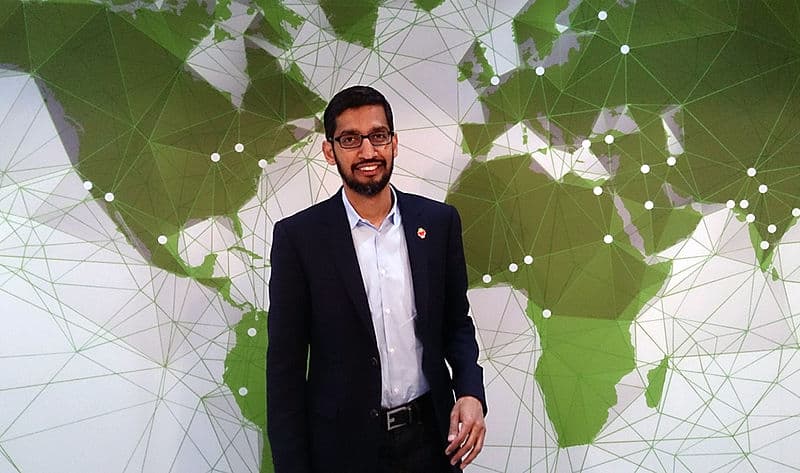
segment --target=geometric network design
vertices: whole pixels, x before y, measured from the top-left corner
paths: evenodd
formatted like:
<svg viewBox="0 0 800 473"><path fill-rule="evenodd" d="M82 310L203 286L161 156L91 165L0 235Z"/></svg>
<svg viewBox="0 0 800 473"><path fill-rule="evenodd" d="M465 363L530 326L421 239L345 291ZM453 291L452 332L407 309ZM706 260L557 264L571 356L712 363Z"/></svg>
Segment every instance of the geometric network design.
<svg viewBox="0 0 800 473"><path fill-rule="evenodd" d="M342 181L321 155L321 113L329 97L348 85L367 84L381 90L393 105L400 147L393 179L395 186L456 205L462 217L472 313L477 326L489 406L486 447L467 472L775 472L800 470L800 229L800 13L794 0L688 2L681 0L390 1L168 0L9 0L0 5L0 348L0 472L91 471L131 472L273 471L265 428L265 368L270 242L274 222L335 193Z"/></svg>

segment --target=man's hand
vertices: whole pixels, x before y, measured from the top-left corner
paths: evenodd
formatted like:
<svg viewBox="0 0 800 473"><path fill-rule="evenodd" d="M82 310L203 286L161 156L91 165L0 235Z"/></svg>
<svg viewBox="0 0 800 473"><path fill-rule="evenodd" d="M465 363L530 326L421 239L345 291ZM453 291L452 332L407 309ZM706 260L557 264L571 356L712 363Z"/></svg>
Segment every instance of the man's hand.
<svg viewBox="0 0 800 473"><path fill-rule="evenodd" d="M448 436L448 445L445 451L446 455L452 455L450 463L454 465L461 459L461 468L467 467L482 450L486 430L481 402L477 398L470 396L465 396L458 399L453 408L450 417L450 424Z"/></svg>

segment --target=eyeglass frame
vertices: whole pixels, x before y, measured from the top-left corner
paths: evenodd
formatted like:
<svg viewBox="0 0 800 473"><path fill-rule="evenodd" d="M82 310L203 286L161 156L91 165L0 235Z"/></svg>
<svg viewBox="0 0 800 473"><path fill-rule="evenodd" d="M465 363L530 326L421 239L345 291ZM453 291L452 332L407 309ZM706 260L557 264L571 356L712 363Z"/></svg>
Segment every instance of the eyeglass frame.
<svg viewBox="0 0 800 473"><path fill-rule="evenodd" d="M337 142L344 149L356 149L361 147L365 138L369 141L371 145L375 147L380 146L385 146L391 143L394 136L395 132L391 130L379 131L374 131L368 134L352 133L347 132L342 134L337 137L330 138L328 141L333 142ZM374 144L370 138L371 135L384 132L388 134L389 140L385 143L378 144ZM359 137L359 144L351 147L345 147L341 142L342 137Z"/></svg>

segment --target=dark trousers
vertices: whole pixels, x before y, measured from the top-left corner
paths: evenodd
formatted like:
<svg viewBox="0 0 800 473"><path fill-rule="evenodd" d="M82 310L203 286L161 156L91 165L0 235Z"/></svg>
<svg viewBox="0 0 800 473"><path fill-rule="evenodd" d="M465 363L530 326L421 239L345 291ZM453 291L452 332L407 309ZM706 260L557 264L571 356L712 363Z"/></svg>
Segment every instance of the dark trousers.
<svg viewBox="0 0 800 473"><path fill-rule="evenodd" d="M446 445L437 430L432 404L428 395L419 399L419 413L410 424L390 431L383 432L379 451L379 473L450 473L461 472L461 469L449 464L449 459L444 452Z"/></svg>

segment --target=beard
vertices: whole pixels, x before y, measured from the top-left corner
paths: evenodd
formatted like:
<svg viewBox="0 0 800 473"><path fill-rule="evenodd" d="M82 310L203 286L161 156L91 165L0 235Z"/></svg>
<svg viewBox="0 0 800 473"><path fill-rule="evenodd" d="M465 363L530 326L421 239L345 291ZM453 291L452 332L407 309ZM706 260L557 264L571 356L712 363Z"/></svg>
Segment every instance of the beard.
<svg viewBox="0 0 800 473"><path fill-rule="evenodd" d="M393 158L388 166L387 171L376 181L370 181L365 183L357 181L355 175L356 171L354 165L349 174L345 172L340 161L334 153L337 169L345 184L349 188L359 194L367 197L371 197L382 191L389 183L393 169ZM377 160L369 160L372 162L380 162ZM385 160L379 163L385 165Z"/></svg>

